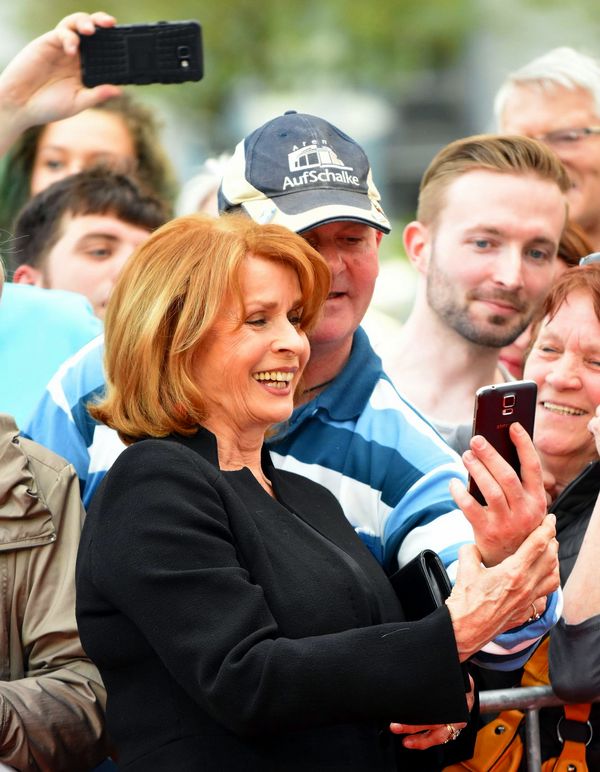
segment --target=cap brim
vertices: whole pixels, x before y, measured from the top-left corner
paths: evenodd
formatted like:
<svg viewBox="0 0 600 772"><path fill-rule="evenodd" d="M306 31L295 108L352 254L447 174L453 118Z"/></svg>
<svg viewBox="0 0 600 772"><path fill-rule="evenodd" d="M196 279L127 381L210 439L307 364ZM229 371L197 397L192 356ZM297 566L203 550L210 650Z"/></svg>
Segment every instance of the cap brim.
<svg viewBox="0 0 600 772"><path fill-rule="evenodd" d="M384 233L390 233L391 226L383 211L365 194L342 191L322 190L290 192L282 196L240 202L242 207L253 220L262 223L272 223L284 226L295 232L300 233L330 222L341 221L353 221L366 224ZM331 203L333 198L337 199L335 203Z"/></svg>

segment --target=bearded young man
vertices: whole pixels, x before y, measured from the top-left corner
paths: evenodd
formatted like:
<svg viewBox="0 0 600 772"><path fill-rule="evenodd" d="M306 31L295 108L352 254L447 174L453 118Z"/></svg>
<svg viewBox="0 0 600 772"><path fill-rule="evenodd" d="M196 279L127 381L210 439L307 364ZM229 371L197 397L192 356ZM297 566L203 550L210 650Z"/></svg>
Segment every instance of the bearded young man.
<svg viewBox="0 0 600 772"><path fill-rule="evenodd" d="M397 388L432 422L449 443L462 452L468 445L476 390L484 385L506 381L510 376L499 364L500 349L515 340L526 328L551 287L557 268L557 251L567 215L566 193L570 186L566 172L554 154L541 143L524 137L491 135L463 138L443 148L431 163L422 180L416 221L407 224L404 234L405 250L419 273L415 304L398 337L396 357L386 365Z"/></svg>

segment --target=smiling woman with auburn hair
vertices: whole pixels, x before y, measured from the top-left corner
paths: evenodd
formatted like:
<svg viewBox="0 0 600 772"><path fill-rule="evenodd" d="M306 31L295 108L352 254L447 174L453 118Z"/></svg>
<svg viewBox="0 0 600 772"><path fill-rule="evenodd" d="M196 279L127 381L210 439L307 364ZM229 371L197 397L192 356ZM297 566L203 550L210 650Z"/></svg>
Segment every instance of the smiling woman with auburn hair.
<svg viewBox="0 0 600 772"><path fill-rule="evenodd" d="M449 602L421 621L409 622L386 574L326 488L295 473L275 468L263 444L268 428L289 419L309 352L308 339L329 293L330 271L325 260L300 236L278 225L260 225L243 215L226 215L218 219L197 215L176 219L155 231L128 261L110 300L106 321L107 395L91 412L118 432L128 445L105 476L87 512L77 563L77 618L83 645L100 670L108 692L107 723L122 766L130 772L244 769L249 772L305 772L322 768L350 772L406 770L407 753L413 769L432 770L428 747L438 758L459 759L470 753L472 733L461 734L474 702L472 683L467 693L461 664L498 633L529 612L521 590L506 595L503 567L468 571L469 591L459 576ZM534 553L545 566L536 590L543 594L556 588L555 557L546 547L553 524L545 521L522 548L529 564Z"/></svg>
<svg viewBox="0 0 600 772"><path fill-rule="evenodd" d="M314 326L329 288L330 274L326 264L304 239L279 226L258 226L246 216L231 215L216 219L203 215L190 215L172 221L156 231L130 258L115 289L106 314L106 344L107 396L101 405L90 406L91 415L117 430L126 444L144 436L164 436L174 431L189 435L205 417L204 398L195 381L194 370L197 354L221 307L223 299L231 293L239 305L244 306L238 273L248 254L287 265L297 274L301 286L302 330L308 334ZM140 366L132 369L132 361Z"/></svg>

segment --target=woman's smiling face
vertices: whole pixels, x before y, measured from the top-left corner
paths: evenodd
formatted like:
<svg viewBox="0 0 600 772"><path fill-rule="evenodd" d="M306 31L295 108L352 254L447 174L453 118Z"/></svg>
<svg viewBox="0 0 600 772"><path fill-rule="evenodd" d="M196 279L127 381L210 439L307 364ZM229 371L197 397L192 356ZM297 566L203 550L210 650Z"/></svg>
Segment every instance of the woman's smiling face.
<svg viewBox="0 0 600 772"><path fill-rule="evenodd" d="M240 435L253 430L263 432L271 425L287 419L292 412L294 392L309 356L309 344L302 327L302 295L297 275L288 265L248 254L240 271L240 284L244 307L232 296L226 297L212 329L199 349L196 370L196 381L204 397L208 416L205 424L216 434L232 429Z"/></svg>
<svg viewBox="0 0 600 772"><path fill-rule="evenodd" d="M554 469L566 468L574 470L573 476L590 461L597 458L595 442L587 426L600 402L600 323L590 294L584 290L577 290L568 295L553 317L544 319L530 354L525 364L524 377L536 381L538 388L538 400L534 438L536 447L544 459L552 459Z"/></svg>

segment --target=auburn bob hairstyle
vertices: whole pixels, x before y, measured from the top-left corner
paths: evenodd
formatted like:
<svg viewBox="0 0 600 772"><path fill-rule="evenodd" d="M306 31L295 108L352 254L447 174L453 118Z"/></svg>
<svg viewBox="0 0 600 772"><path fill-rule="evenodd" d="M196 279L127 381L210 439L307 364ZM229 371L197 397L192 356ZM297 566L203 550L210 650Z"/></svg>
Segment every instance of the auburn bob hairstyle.
<svg viewBox="0 0 600 772"><path fill-rule="evenodd" d="M203 397L196 385L193 374L203 340L212 327L225 297L232 293L243 307L240 283L240 268L248 255L281 262L292 267L299 279L303 307L301 329L308 334L313 329L329 291L330 271L324 259L300 236L281 226L259 224L242 214L223 215L219 218L196 214L174 219L155 231L130 257L115 286L105 317L105 366L107 377L107 395L100 403L89 405L91 416L117 430L123 442L129 444L143 437L160 437L172 433L193 434L206 416Z"/></svg>

